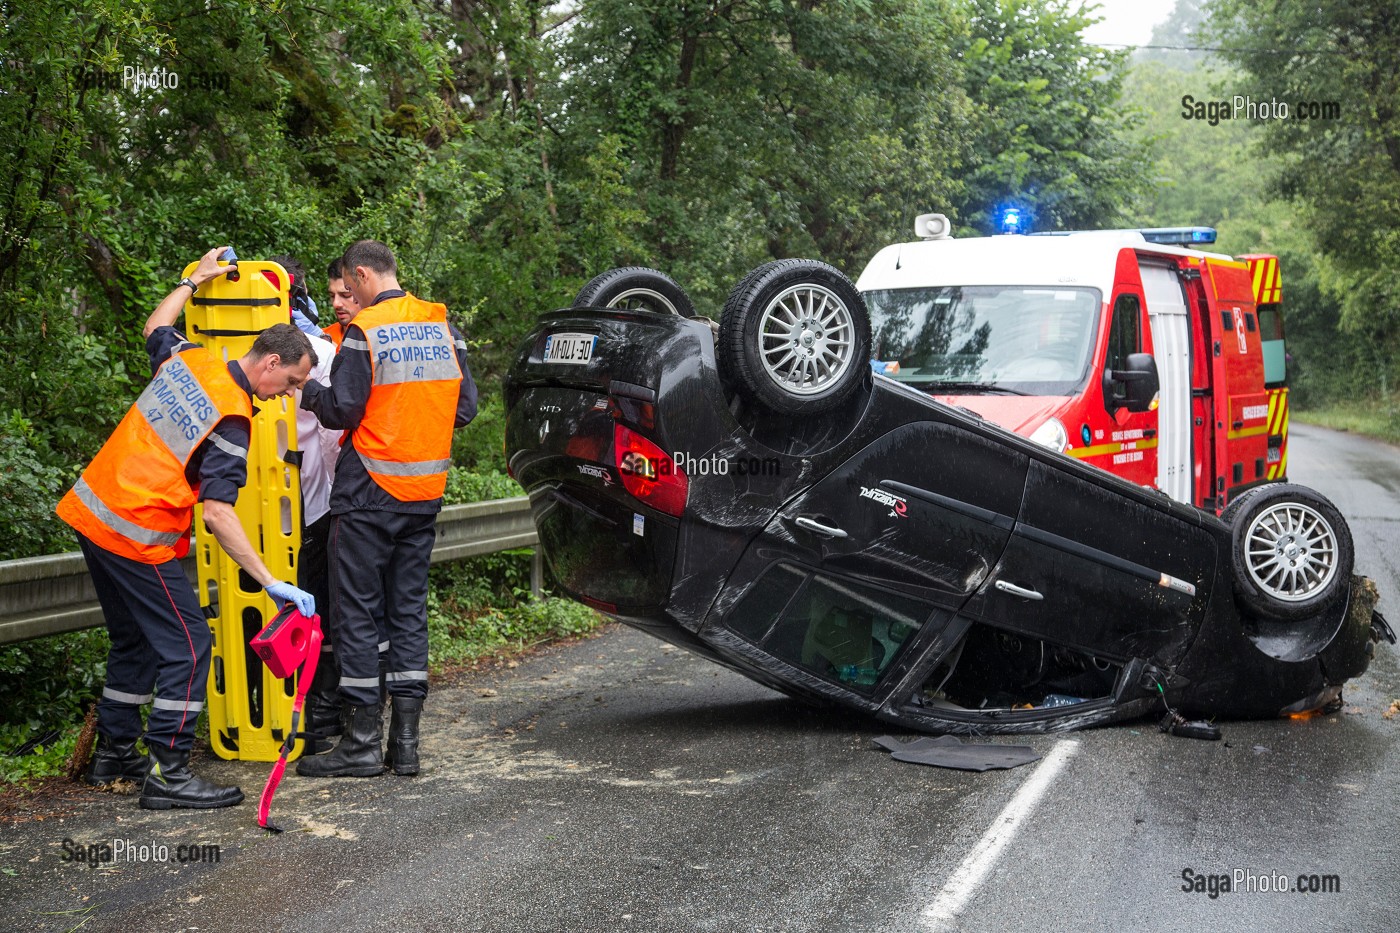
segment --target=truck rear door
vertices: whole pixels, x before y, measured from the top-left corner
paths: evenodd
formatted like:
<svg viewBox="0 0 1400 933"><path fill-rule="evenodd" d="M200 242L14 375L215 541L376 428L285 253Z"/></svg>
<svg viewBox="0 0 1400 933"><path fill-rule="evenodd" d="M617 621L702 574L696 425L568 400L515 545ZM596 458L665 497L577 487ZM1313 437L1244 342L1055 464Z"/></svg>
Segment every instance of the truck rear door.
<svg viewBox="0 0 1400 933"><path fill-rule="evenodd" d="M1201 265L1209 322L1213 332L1211 368L1214 428L1210 435L1214 446L1215 508L1222 509L1232 498L1249 487L1266 482L1269 397L1264 385L1263 357L1251 279L1246 263L1206 258Z"/></svg>
<svg viewBox="0 0 1400 933"><path fill-rule="evenodd" d="M1153 348L1160 380L1158 420L1157 487L1178 502L1192 503L1193 460L1191 422L1191 368L1190 335L1186 302L1176 265L1144 260L1139 266L1148 307Z"/></svg>

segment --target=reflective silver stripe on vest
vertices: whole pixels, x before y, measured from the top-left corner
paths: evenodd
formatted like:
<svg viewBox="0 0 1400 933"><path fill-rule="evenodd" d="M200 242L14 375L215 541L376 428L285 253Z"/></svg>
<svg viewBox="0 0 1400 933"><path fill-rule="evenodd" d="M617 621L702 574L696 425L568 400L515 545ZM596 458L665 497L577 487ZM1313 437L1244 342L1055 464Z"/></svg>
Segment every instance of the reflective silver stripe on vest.
<svg viewBox="0 0 1400 933"><path fill-rule="evenodd" d="M356 450L367 471L392 476L429 476L447 472L451 465L451 458L438 460L409 462L405 463L373 459Z"/></svg>
<svg viewBox="0 0 1400 933"><path fill-rule="evenodd" d="M427 671L413 670L415 671L390 672L385 675L386 682L417 681L425 681L429 678Z"/></svg>
<svg viewBox="0 0 1400 933"><path fill-rule="evenodd" d="M73 489L76 496L98 519L123 536L140 544L152 546L173 546L184 537L184 532L161 532L142 527L118 515L109 508L90 487L84 478L80 477Z"/></svg>
<svg viewBox="0 0 1400 933"><path fill-rule="evenodd" d="M455 346L460 350L464 352L468 351L468 347L465 341L461 339L456 339L454 342Z"/></svg>
<svg viewBox="0 0 1400 933"><path fill-rule="evenodd" d="M248 455L248 449L238 446L226 440L217 433L210 433L209 438L214 445L222 451L240 459L246 460Z"/></svg>
<svg viewBox="0 0 1400 933"><path fill-rule="evenodd" d="M136 408L180 463L186 463L197 446L220 420L220 413L186 362L177 355L166 362L137 400Z"/></svg>
<svg viewBox="0 0 1400 933"><path fill-rule="evenodd" d="M366 341L355 338L344 337L341 342L341 347L354 350L369 351L369 345Z"/></svg>
<svg viewBox="0 0 1400 933"><path fill-rule="evenodd" d="M118 702L133 705L140 705L151 702L153 698L153 694L136 695L116 690L105 686L102 692L103 698L112 700Z"/></svg>
<svg viewBox="0 0 1400 933"><path fill-rule="evenodd" d="M160 709L164 710L196 712L202 711L204 704L202 701L193 701L171 700L156 698L152 704L154 709Z"/></svg>
<svg viewBox="0 0 1400 933"><path fill-rule="evenodd" d="M339 681L339 687L360 688L377 688L379 685L379 677L365 678L354 678L342 676Z"/></svg>
<svg viewBox="0 0 1400 933"><path fill-rule="evenodd" d="M378 652L382 654L388 651L390 646L390 641L386 640L379 643L378 646Z"/></svg>
<svg viewBox="0 0 1400 933"><path fill-rule="evenodd" d="M412 322L387 324L371 328L366 332L373 365L373 383L377 385L460 379L462 374L456 358L453 339L445 322Z"/></svg>

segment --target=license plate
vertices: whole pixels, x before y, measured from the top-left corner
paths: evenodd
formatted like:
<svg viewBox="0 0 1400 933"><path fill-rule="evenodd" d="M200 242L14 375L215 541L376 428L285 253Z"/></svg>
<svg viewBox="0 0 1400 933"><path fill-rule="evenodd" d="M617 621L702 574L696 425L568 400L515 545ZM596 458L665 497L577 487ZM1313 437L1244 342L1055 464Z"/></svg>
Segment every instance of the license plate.
<svg viewBox="0 0 1400 933"><path fill-rule="evenodd" d="M595 334L559 333L547 336L543 358L544 362L583 364L590 362L597 338Z"/></svg>

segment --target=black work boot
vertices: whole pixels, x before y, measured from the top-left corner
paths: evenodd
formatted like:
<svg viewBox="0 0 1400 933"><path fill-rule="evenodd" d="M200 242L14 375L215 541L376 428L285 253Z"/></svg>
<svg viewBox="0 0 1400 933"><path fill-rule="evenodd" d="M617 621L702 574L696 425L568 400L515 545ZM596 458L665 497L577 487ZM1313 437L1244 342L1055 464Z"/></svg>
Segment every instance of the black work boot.
<svg viewBox="0 0 1400 933"><path fill-rule="evenodd" d="M309 757L303 756L298 762L296 770L298 775L316 777L341 776L369 777L381 774L384 768L381 744L381 725L382 705L370 706L345 706L342 720L343 734L335 749L324 755Z"/></svg>
<svg viewBox="0 0 1400 933"><path fill-rule="evenodd" d="M419 741L419 722L424 698L393 697L391 720L385 761L397 775L416 775L419 771L418 745Z"/></svg>
<svg viewBox="0 0 1400 933"><path fill-rule="evenodd" d="M164 810L175 808L213 809L236 805L245 798L238 787L217 785L193 775L189 767L190 751L173 749L163 745L150 745L150 765L139 801L141 808Z"/></svg>
<svg viewBox="0 0 1400 933"><path fill-rule="evenodd" d="M306 697L304 731L317 735L318 739L308 740L304 754L317 755L329 751L333 746L330 738L343 734L341 704L337 693L333 692L328 696L312 693Z"/></svg>
<svg viewBox="0 0 1400 933"><path fill-rule="evenodd" d="M120 742L99 733L94 754L84 779L90 785L103 786L122 780L140 783L145 780L150 760L136 750L136 739Z"/></svg>

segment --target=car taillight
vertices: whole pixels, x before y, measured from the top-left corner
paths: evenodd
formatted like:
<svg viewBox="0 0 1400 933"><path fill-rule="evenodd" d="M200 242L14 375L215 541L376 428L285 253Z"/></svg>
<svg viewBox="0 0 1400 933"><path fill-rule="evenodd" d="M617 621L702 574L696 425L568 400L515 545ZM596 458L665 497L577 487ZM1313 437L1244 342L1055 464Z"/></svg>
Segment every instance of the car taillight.
<svg viewBox="0 0 1400 933"><path fill-rule="evenodd" d="M658 510L674 516L683 514L688 492L688 478L655 443L620 424L614 424L614 463L628 492L639 500Z"/></svg>

